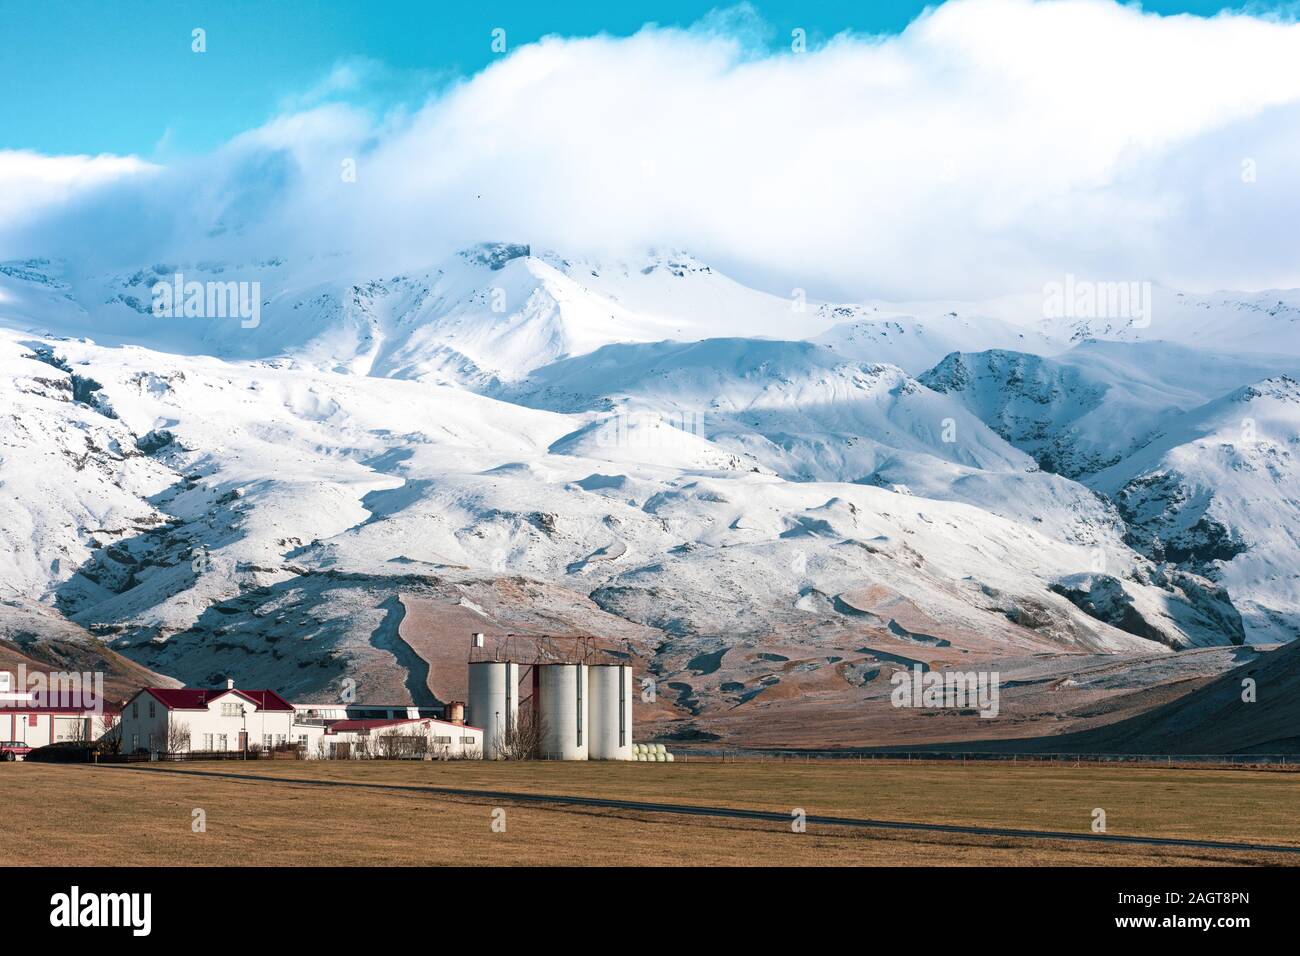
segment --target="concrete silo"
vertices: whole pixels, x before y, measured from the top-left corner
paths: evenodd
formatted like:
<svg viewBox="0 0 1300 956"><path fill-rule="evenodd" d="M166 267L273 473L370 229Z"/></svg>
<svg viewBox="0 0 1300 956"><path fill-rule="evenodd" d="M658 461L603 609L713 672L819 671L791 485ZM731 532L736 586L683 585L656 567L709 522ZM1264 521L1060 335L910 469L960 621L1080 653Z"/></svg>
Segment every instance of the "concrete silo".
<svg viewBox="0 0 1300 956"><path fill-rule="evenodd" d="M467 724L483 729L484 759L496 759L503 745L517 725L519 672L517 663L506 661L473 661L469 663L469 684Z"/></svg>
<svg viewBox="0 0 1300 956"><path fill-rule="evenodd" d="M539 716L541 721L541 755L547 759L587 760L589 752L589 678L587 665L578 663L550 663L538 665Z"/></svg>
<svg viewBox="0 0 1300 956"><path fill-rule="evenodd" d="M633 760L632 727L632 667L624 664L596 664L589 666L589 709L590 725L589 758L595 760Z"/></svg>

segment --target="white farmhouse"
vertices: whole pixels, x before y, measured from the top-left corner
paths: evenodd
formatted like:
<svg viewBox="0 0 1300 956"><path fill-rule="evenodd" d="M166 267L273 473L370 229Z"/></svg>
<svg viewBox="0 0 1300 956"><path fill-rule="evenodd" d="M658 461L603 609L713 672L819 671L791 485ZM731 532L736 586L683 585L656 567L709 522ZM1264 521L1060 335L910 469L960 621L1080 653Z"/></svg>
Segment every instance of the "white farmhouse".
<svg viewBox="0 0 1300 956"><path fill-rule="evenodd" d="M241 690L228 680L225 688L216 690L181 688L144 688L124 705L121 717L122 751L128 753L243 751L255 745L267 749L288 744L307 744L300 734L294 735L294 706L272 690Z"/></svg>

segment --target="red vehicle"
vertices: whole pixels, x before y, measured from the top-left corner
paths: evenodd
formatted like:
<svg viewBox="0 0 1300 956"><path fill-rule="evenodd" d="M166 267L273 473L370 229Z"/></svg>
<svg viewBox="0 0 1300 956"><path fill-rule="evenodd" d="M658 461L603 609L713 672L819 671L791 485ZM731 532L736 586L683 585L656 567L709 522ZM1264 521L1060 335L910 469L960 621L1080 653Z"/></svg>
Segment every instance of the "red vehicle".
<svg viewBox="0 0 1300 956"><path fill-rule="evenodd" d="M31 752L33 748L20 741L0 741L0 760L9 761L14 761L25 756Z"/></svg>

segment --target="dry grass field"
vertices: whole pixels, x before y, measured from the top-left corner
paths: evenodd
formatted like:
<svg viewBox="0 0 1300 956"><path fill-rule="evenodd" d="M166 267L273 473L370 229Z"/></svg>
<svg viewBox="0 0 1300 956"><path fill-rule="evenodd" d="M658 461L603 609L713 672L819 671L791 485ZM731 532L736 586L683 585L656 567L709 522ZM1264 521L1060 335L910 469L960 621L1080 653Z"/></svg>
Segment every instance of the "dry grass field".
<svg viewBox="0 0 1300 956"><path fill-rule="evenodd" d="M164 865L225 864L421 865L602 864L645 865L900 865L1297 863L1295 856L1244 851L1095 844L1036 839L856 829L813 823L801 834L784 823L701 818L629 810L532 803L391 787L441 787L763 809L786 813L798 806L811 815L1089 832L1094 808L1106 809L1109 833L1300 845L1300 789L1291 775L1264 772L877 762L610 764L384 763L265 762L107 767L11 764L0 766L0 798L10 810L0 817L7 864ZM492 829L495 809L505 810L505 833ZM193 832L194 810L204 811L206 831Z"/></svg>

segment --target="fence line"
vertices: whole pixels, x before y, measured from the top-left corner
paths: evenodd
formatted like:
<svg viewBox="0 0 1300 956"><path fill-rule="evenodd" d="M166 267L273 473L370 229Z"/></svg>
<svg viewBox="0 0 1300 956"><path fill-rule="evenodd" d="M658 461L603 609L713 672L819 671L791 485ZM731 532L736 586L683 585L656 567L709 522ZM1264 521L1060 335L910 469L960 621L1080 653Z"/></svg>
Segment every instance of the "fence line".
<svg viewBox="0 0 1300 956"><path fill-rule="evenodd" d="M282 759L302 759L302 755L294 750L276 751L250 751L199 751L87 755L87 759L99 763L174 762L218 760L259 760Z"/></svg>

